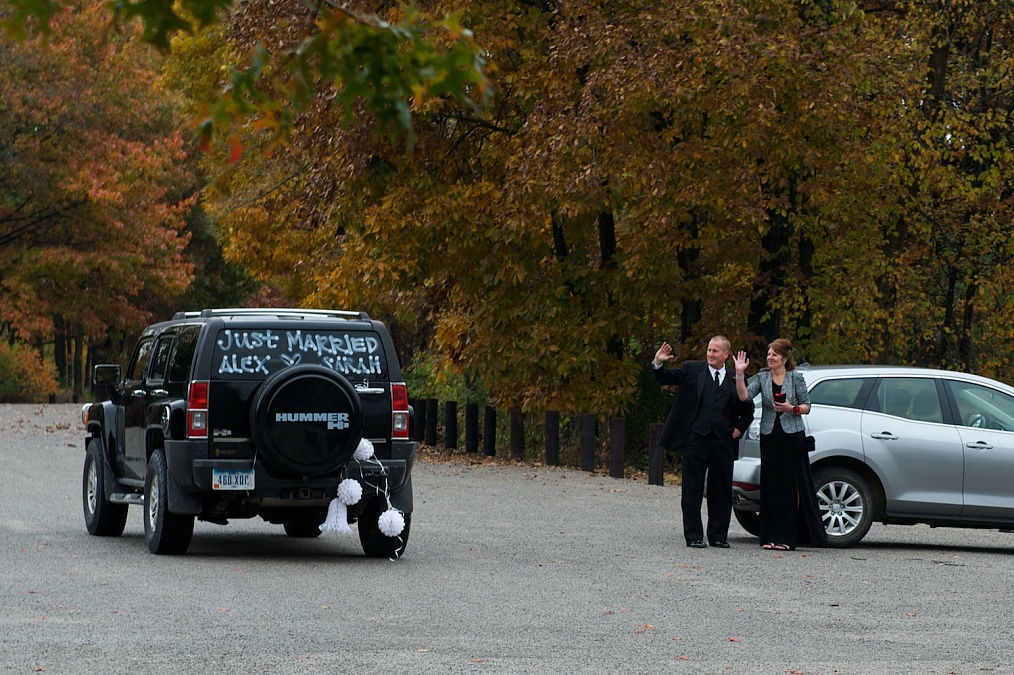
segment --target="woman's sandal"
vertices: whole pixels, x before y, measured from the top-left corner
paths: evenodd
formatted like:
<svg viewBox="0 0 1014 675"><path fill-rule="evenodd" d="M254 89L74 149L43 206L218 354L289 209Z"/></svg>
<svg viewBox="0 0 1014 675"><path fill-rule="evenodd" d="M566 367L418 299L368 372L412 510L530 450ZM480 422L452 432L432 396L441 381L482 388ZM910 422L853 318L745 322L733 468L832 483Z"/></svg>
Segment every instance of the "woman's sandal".
<svg viewBox="0 0 1014 675"><path fill-rule="evenodd" d="M779 551L789 551L793 548L785 544L777 544L772 546L773 549Z"/></svg>
<svg viewBox="0 0 1014 675"><path fill-rule="evenodd" d="M766 550L771 550L775 549L775 545L772 543L762 544L762 548Z"/></svg>

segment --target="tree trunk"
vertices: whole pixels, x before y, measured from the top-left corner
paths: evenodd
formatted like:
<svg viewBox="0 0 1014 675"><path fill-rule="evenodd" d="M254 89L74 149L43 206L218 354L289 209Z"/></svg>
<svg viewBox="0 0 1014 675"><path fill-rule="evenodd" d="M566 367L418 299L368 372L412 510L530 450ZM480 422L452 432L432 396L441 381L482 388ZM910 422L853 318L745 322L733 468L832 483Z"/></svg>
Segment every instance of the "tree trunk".
<svg viewBox="0 0 1014 675"><path fill-rule="evenodd" d="M83 346L85 338L79 333L73 338L74 346L73 381L73 387L72 402L79 403L82 398L84 387L84 350Z"/></svg>
<svg viewBox="0 0 1014 675"><path fill-rule="evenodd" d="M58 315L54 317L54 358L60 386L65 389L69 385L67 355L66 332L66 325L62 317Z"/></svg>

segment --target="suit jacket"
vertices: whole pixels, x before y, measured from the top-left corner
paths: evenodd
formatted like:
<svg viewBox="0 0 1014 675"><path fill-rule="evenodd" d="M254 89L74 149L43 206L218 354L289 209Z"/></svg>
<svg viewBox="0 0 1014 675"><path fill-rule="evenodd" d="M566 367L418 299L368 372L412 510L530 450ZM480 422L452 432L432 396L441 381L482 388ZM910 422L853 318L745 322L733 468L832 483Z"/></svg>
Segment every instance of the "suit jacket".
<svg viewBox="0 0 1014 675"><path fill-rule="evenodd" d="M656 369L651 365L656 380L662 385L674 385L679 386L675 400L659 437L659 446L671 450L679 449L685 444L699 410L706 381L712 377L708 365L705 361L686 361L680 367L673 369L663 367ZM744 402L739 400L735 390L735 370L726 366L726 374L721 386L730 392L728 409L724 413L729 415L732 427L744 433L752 422L754 407L752 398Z"/></svg>
<svg viewBox="0 0 1014 675"><path fill-rule="evenodd" d="M769 434L773 431L776 415L773 405L772 376L770 370L762 370L751 378L747 386L748 395L751 400L760 392L762 399L762 414L760 432L763 436ZM786 372L782 385L782 392L786 394L786 401L794 405L810 405L810 400L805 379L802 373L795 369ZM779 418L782 429L787 433L791 433L805 430L801 415L783 414Z"/></svg>

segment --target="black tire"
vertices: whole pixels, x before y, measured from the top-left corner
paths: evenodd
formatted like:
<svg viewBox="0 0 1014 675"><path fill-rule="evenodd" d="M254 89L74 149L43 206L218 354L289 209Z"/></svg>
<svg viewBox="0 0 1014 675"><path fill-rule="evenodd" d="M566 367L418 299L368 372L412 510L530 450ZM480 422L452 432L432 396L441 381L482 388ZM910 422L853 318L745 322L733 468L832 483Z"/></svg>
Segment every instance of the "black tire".
<svg viewBox="0 0 1014 675"><path fill-rule="evenodd" d="M875 516L875 507L872 490L867 480L851 469L831 466L821 469L815 473L814 478L818 505L828 538L828 547L846 548L853 546L861 541L869 531Z"/></svg>
<svg viewBox="0 0 1014 675"><path fill-rule="evenodd" d="M396 559L402 556L406 548L410 530L411 520L411 513L404 513L405 528L398 537L388 537L381 532L379 526L379 519L382 513L387 510L387 501L382 497L376 497L367 503L364 512L358 517L358 525L359 535L362 547L367 557Z"/></svg>
<svg viewBox="0 0 1014 675"><path fill-rule="evenodd" d="M261 456L273 467L289 476L314 476L336 471L350 460L362 437L362 408L358 394L349 381L336 371L318 365L299 365L284 368L266 379L255 395L250 414L251 432Z"/></svg>
<svg viewBox="0 0 1014 675"><path fill-rule="evenodd" d="M128 505L108 502L105 498L105 466L101 441L93 437L87 444L83 470L82 491L83 512L87 531L93 536L119 536L123 533L128 513Z"/></svg>
<svg viewBox="0 0 1014 675"><path fill-rule="evenodd" d="M313 538L321 535L320 525L323 521L326 514L322 515L318 509L298 510L284 522L283 526L286 533L289 537L300 538Z"/></svg>
<svg viewBox="0 0 1014 675"><path fill-rule="evenodd" d="M194 515L173 514L168 511L168 481L170 480L165 455L163 449L157 449L152 453L147 466L144 500L144 528L145 538L149 549L152 553L173 555L185 553L192 539L195 520Z"/></svg>
<svg viewBox="0 0 1014 675"><path fill-rule="evenodd" d="M752 511L745 511L733 508L736 519L745 531L754 536L760 537L760 513Z"/></svg>

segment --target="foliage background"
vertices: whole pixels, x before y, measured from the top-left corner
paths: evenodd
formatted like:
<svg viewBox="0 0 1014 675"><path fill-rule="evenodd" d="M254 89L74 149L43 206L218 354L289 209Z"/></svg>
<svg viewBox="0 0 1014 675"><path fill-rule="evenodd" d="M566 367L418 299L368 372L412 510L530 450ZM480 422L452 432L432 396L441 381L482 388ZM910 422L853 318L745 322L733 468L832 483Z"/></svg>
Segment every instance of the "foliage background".
<svg viewBox="0 0 1014 675"><path fill-rule="evenodd" d="M648 2L514 2L453 2L488 52L496 100L481 118L441 98L419 106L413 152L379 134L366 115L344 128L324 97L296 123L291 144L267 161L251 157L216 174L208 195L224 225L226 255L270 278L283 280L288 296L306 304L360 307L392 320L410 361L424 353L428 369L457 375L501 406L617 414L637 409L643 365L663 338L675 343L682 358L698 356L710 335L722 332L759 359L773 337L791 336L803 358L819 362L907 363L961 369L1010 380L1010 223L1011 4L1007 2L791 2L783 0ZM284 42L293 35L243 15L242 53L254 39ZM252 186L275 186L268 196L251 203ZM424 11L440 13L452 3L419 2ZM284 11L297 17L298 2Z"/></svg>
<svg viewBox="0 0 1014 675"><path fill-rule="evenodd" d="M232 269L204 288L203 303L225 294L248 296L247 276L270 290L257 301L364 309L390 323L418 396L452 391L503 408L635 416L665 409L666 398L645 375L645 364L663 338L675 345L680 358L698 358L711 334L723 333L761 362L766 343L778 336L792 337L802 358L815 362L901 363L959 369L1012 381L1011 142L1014 9L1009 1L674 0L419 0L413 7L423 17L459 16L481 46L494 98L482 112L449 93L413 98L411 148L361 102L348 108L341 84L324 81L292 118L287 145L275 146L276 118L255 111L210 153L179 158L183 179L166 193L165 209L177 209L183 222L154 224L184 244L166 296L135 299L139 316L188 307L181 289L194 278L194 254L208 255L210 271ZM201 105L260 44L283 53L314 34L315 10L299 0L237 4L222 22L191 37L175 38L170 55L151 65L178 120L163 127L161 137L172 138ZM5 315L7 334L37 341L55 329L52 306L34 316ZM399 22L407 11L395 2L347 2L345 8ZM85 332L101 335L109 321L95 320ZM203 231L203 251L185 248ZM287 84L283 72L263 92Z"/></svg>

